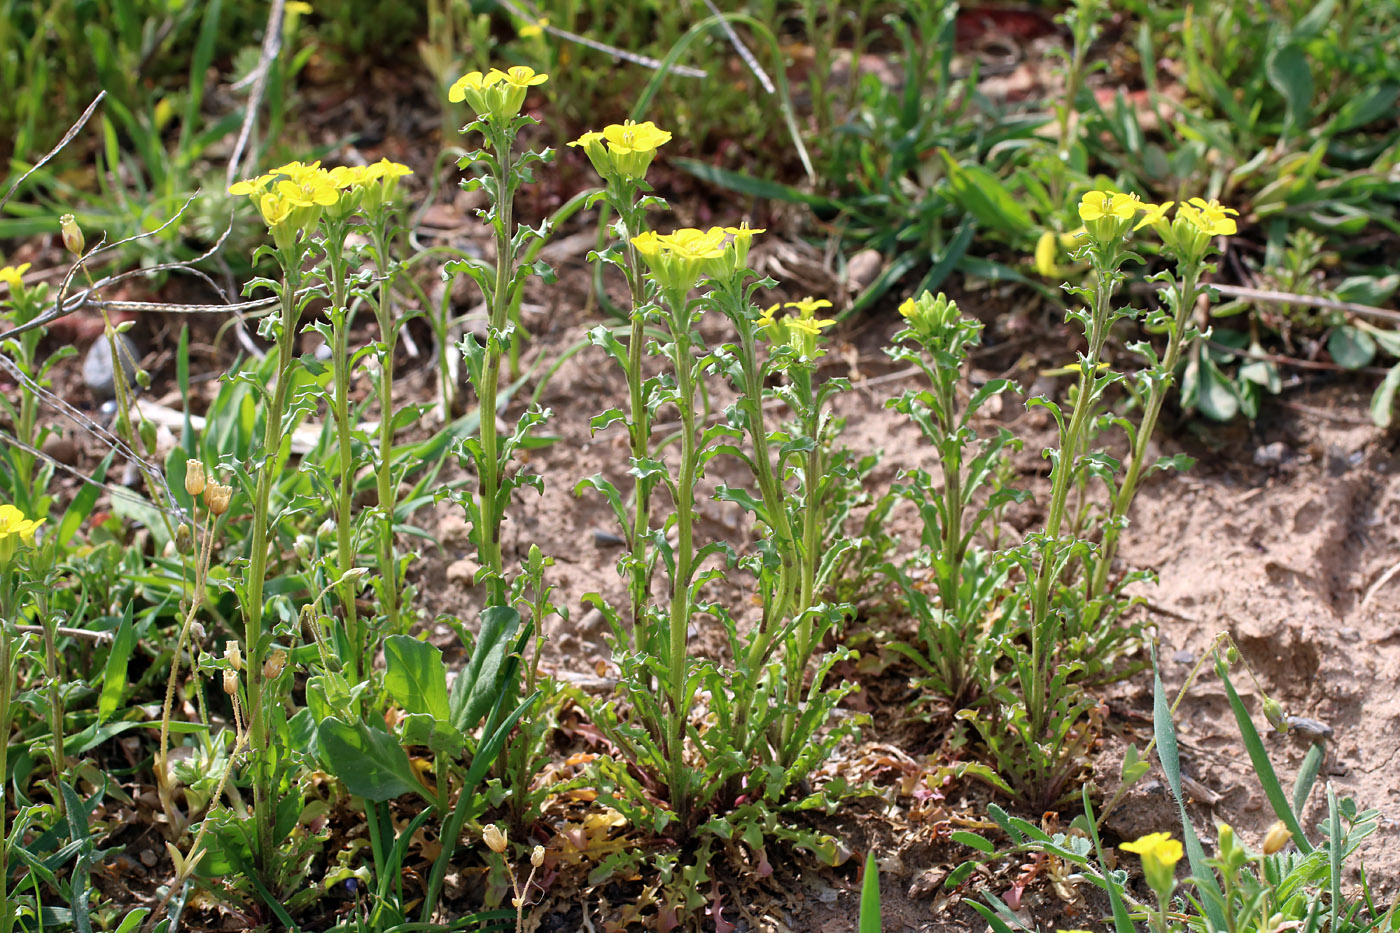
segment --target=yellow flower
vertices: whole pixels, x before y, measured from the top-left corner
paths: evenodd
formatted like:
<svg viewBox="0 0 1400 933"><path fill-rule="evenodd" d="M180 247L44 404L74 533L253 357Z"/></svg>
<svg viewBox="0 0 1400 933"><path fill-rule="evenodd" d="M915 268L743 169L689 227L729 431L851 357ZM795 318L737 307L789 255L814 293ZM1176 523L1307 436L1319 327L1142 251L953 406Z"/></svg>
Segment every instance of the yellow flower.
<svg viewBox="0 0 1400 933"><path fill-rule="evenodd" d="M484 74L479 71L469 73L460 77L449 89L449 102L460 103L467 99L468 92L482 92L502 80L504 75L496 69Z"/></svg>
<svg viewBox="0 0 1400 933"><path fill-rule="evenodd" d="M818 309L832 307L832 303L824 299L815 299L808 296L798 301L785 303L785 307L796 309L799 313L800 318L804 320L810 320Z"/></svg>
<svg viewBox="0 0 1400 933"><path fill-rule="evenodd" d="M313 8L310 3L304 2L304 0L288 0L284 7L284 13L291 13L308 14L313 12Z"/></svg>
<svg viewBox="0 0 1400 933"><path fill-rule="evenodd" d="M833 319L818 320L808 317L798 317L796 318L789 318L785 321L790 330L815 336L819 336L822 330L836 323Z"/></svg>
<svg viewBox="0 0 1400 933"><path fill-rule="evenodd" d="M623 124L612 124L599 131L586 132L568 145L584 149L595 169L605 180L626 179L634 181L642 179L655 155L657 148L671 140L673 134L658 128L650 121L638 124L625 120Z"/></svg>
<svg viewBox="0 0 1400 933"><path fill-rule="evenodd" d="M45 519L27 519L17 507L4 503L0 508L0 565L4 564L14 555L20 544L32 545L36 530L44 523Z"/></svg>
<svg viewBox="0 0 1400 933"><path fill-rule="evenodd" d="M31 267L31 263L24 263L18 266L5 266L0 269L0 281L8 284L11 290L16 291L23 288L23 281L22 277L26 271Z"/></svg>
<svg viewBox="0 0 1400 933"><path fill-rule="evenodd" d="M658 129L650 120L639 124L629 120L621 124L615 124L605 127L603 134L611 151L618 154L633 152L654 152L658 147L673 139L670 132Z"/></svg>
<svg viewBox="0 0 1400 933"><path fill-rule="evenodd" d="M1146 226L1155 226L1165 222L1167 212L1175 202L1167 201L1160 204L1143 203L1140 207L1144 212L1143 216L1134 227L1134 231Z"/></svg>
<svg viewBox="0 0 1400 933"><path fill-rule="evenodd" d="M501 79L507 84L521 89L544 84L548 79L548 74L537 74L530 66L513 66L506 71Z"/></svg>
<svg viewBox="0 0 1400 933"><path fill-rule="evenodd" d="M365 168L372 182L365 190L363 196L363 205L366 212L373 214L385 204L393 201L397 189L398 181L401 177L412 174L412 170L402 164L383 158Z"/></svg>
<svg viewBox="0 0 1400 933"><path fill-rule="evenodd" d="M290 215L294 206L279 194L274 192L265 192L260 197L257 204L267 226L272 229L283 223Z"/></svg>
<svg viewBox="0 0 1400 933"><path fill-rule="evenodd" d="M368 185L378 177L371 166L337 166L329 170L329 181L338 188L345 189Z"/></svg>
<svg viewBox="0 0 1400 933"><path fill-rule="evenodd" d="M1291 840L1292 833L1280 819L1271 825L1266 835L1263 845L1263 854L1270 855L1277 853Z"/></svg>
<svg viewBox="0 0 1400 933"><path fill-rule="evenodd" d="M1188 203L1179 208L1179 213L1185 212L1188 220L1209 236L1232 235L1237 234L1237 224L1231 215L1238 216L1238 212L1233 209L1225 208L1215 199L1207 200L1197 197L1190 199Z"/></svg>
<svg viewBox="0 0 1400 933"><path fill-rule="evenodd" d="M268 173L257 177L236 182L228 188L228 194L238 196L250 196L256 198L266 191L269 184L277 177L276 173Z"/></svg>
<svg viewBox="0 0 1400 933"><path fill-rule="evenodd" d="M550 22L548 16L534 23L529 23L519 28L518 35L522 38L533 38L542 35L544 28L548 26Z"/></svg>
<svg viewBox="0 0 1400 933"><path fill-rule="evenodd" d="M1183 856L1182 844L1163 831L1143 836L1136 840L1120 844L1121 850L1137 854L1141 857L1145 876L1150 887L1163 899L1169 896L1174 883L1174 868Z"/></svg>
<svg viewBox="0 0 1400 933"><path fill-rule="evenodd" d="M665 236L647 230L631 239L632 244L643 257L658 282L665 290L674 294L685 294L697 284L704 263L724 256L725 228L713 227L705 231L694 228L683 228Z"/></svg>
<svg viewBox="0 0 1400 933"><path fill-rule="evenodd" d="M1037 241L1034 253L1034 265L1038 274L1046 278L1053 278L1058 276L1059 272L1056 260L1058 254L1056 233L1050 231L1044 231Z"/></svg>
<svg viewBox="0 0 1400 933"><path fill-rule="evenodd" d="M1082 198L1078 210L1081 219L1087 222L1109 217L1125 220L1132 218L1137 210L1139 202L1137 196L1101 190L1087 192Z"/></svg>

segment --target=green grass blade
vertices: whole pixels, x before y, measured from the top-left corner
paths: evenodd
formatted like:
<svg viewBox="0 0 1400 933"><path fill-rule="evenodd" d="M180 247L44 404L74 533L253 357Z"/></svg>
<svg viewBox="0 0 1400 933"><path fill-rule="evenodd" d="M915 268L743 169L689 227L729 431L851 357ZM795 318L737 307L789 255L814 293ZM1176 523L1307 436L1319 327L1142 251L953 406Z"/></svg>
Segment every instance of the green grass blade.
<svg viewBox="0 0 1400 933"><path fill-rule="evenodd" d="M860 904L858 933L882 933L882 927L878 867L873 851L867 854Z"/></svg>
<svg viewBox="0 0 1400 933"><path fill-rule="evenodd" d="M1299 814L1303 812L1308 797L1315 783L1325 756L1324 746L1320 743L1315 743L1310 748L1301 766L1295 782L1292 798L1294 812Z"/></svg>
<svg viewBox="0 0 1400 933"><path fill-rule="evenodd" d="M1293 834L1293 840L1303 854L1310 854L1314 848L1308 841L1296 816L1289 804L1259 735L1249 714L1222 665L1218 669L1252 764L1261 785L1275 813Z"/></svg>
<svg viewBox="0 0 1400 933"><path fill-rule="evenodd" d="M1331 921L1329 929L1333 931L1339 930L1339 914L1342 902L1341 889L1341 874L1344 849L1339 808L1334 789L1329 781L1326 787L1328 810L1328 836L1329 876L1331 896Z"/></svg>
<svg viewBox="0 0 1400 933"><path fill-rule="evenodd" d="M1103 875L1112 910L1115 933L1137 933L1118 889L1106 866L1106 862L1095 819L1090 798L1090 788L1087 783L1082 789L1082 798L1086 817L1086 821L1094 846L1100 869Z"/></svg>
<svg viewBox="0 0 1400 933"><path fill-rule="evenodd" d="M756 197L780 202L805 204L819 210L840 210L840 202L822 196L804 192L790 185L758 178L694 159L686 158L676 158L673 163L701 180L713 185Z"/></svg>
<svg viewBox="0 0 1400 933"><path fill-rule="evenodd" d="M1179 810L1184 844L1192 871L1207 894L1202 900L1208 927L1213 933L1227 928L1225 917L1217 904L1223 897L1213 871L1207 863L1204 851L1185 806L1181 780L1179 753L1175 730L1165 689L1162 682L1154 643L1152 650L1154 693L1154 729L1159 760Z"/></svg>

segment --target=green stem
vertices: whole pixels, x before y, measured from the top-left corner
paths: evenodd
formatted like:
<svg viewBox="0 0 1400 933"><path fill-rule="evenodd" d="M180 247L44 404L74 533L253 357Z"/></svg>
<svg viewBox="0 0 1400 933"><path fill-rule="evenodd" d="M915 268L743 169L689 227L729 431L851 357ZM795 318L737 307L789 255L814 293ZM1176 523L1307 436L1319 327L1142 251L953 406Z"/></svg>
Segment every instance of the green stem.
<svg viewBox="0 0 1400 933"><path fill-rule="evenodd" d="M1107 278L1111 263L1103 262L1096 251L1095 256L1096 287L1086 336L1089 345L1087 357L1081 366L1079 385L1070 422L1061 438L1059 461L1052 472L1052 493L1043 540L1040 549L1038 571L1034 589L1030 632L1032 683L1023 685L1032 735L1042 735L1049 711L1045 705L1050 650L1058 639L1058 615L1050 609L1050 594L1056 574L1054 570L1067 498L1085 426L1093 407L1093 385L1106 336L1111 288Z"/></svg>
<svg viewBox="0 0 1400 933"><path fill-rule="evenodd" d="M514 269L514 252L511 232L512 216L509 137L494 133L492 141L497 160L497 185L496 210L500 221L496 231L496 268L482 385L478 387L480 435L482 454L479 470L479 511L478 548L480 565L488 571L489 605L497 606L506 605L507 593L499 533L501 519L497 506L500 484L499 439L497 429L497 403L502 353L500 336L508 321Z"/></svg>
<svg viewBox="0 0 1400 933"><path fill-rule="evenodd" d="M681 422L681 465L675 488L675 507L678 535L669 619L668 656L670 703L665 750L671 773L669 782L673 809L684 828L689 817L690 766L685 761L683 751L688 710L687 695L687 632L691 614L691 580L693 569L694 488L698 470L694 395L695 391L687 306L684 295L672 296L672 344Z"/></svg>
<svg viewBox="0 0 1400 933"><path fill-rule="evenodd" d="M12 726L11 707L13 692L13 646L9 628L11 622L8 606L4 616L0 616L0 933L12 933L16 916L9 903L8 874L8 836L7 811L9 802L8 763L8 751Z"/></svg>
<svg viewBox="0 0 1400 933"><path fill-rule="evenodd" d="M345 630L350 649L348 663L350 683L359 682L367 646L360 628L355 599L355 584L346 578L355 565L352 505L353 481L353 447L349 410L348 389L350 380L348 334L349 326L345 274L344 245L345 228L343 223L327 223L326 244L332 292L332 344L333 388L332 411L337 433L337 491L335 505L337 536L337 566L338 594L345 616Z"/></svg>
<svg viewBox="0 0 1400 933"><path fill-rule="evenodd" d="M1183 349L1183 336L1189 326L1196 299L1198 268L1192 265L1186 269L1178 286L1175 314L1171 325L1167 349L1160 366L1159 377L1151 383L1142 419L1138 427L1128 469L1113 501L1094 575L1087 595L1091 599L1104 592L1122 528L1147 462L1150 441L1165 400L1174 382L1174 373Z"/></svg>
<svg viewBox="0 0 1400 933"><path fill-rule="evenodd" d="M283 267L281 327L277 342L278 363L272 395L265 413L265 430L253 507L253 526L250 538L250 558L246 587L244 644L248 668L247 680L249 725L253 764L254 813L257 844L256 858L260 871L269 881L274 851L275 802L272 797L273 779L268 753L269 732L263 692L262 671L267 645L263 637L263 592L267 568L269 540L269 501L274 479L273 473L284 441L282 422L294 358L295 328L297 321L297 288L300 279L298 257L284 252L280 256Z"/></svg>
<svg viewBox="0 0 1400 933"><path fill-rule="evenodd" d="M621 192L613 205L623 219L625 239L626 271L632 307L626 375L630 405L629 438L632 459L641 462L650 458L650 416L644 391L642 363L645 340L645 318L641 310L644 299L640 258L631 241L641 230L643 212L630 207L633 192ZM650 495L654 480L634 475L633 490L634 515L629 544L631 552L631 615L633 628L632 639L635 647L650 591L650 578L647 548L647 536L650 530Z"/></svg>
<svg viewBox="0 0 1400 933"><path fill-rule="evenodd" d="M379 389L380 422L378 434L379 458L376 480L378 503L383 513L379 539L379 561L383 583L382 600L387 619L388 630L392 633L400 633L398 567L395 559L394 530L397 490L392 480L393 424L394 418L393 397L394 357L399 330L391 311L390 264L386 231L387 218L377 218L371 227L377 267L380 279L376 316L384 348L379 363Z"/></svg>

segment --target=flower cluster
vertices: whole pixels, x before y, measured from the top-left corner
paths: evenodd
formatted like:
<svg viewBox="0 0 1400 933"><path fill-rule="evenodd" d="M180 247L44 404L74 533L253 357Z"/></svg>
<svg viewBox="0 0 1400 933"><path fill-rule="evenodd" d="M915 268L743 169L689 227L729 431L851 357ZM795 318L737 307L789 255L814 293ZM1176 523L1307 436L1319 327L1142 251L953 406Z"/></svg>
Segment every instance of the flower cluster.
<svg viewBox="0 0 1400 933"><path fill-rule="evenodd" d="M817 351L816 340L824 329L837 323L834 319L819 319L816 314L820 309L832 307L831 301L807 297L799 301L785 303L782 307L796 310L796 315L776 316L780 306L775 304L764 310L758 320L759 329L771 343L788 345L802 360L812 360L822 355L824 351Z"/></svg>
<svg viewBox="0 0 1400 933"><path fill-rule="evenodd" d="M1150 227L1160 235L1167 246L1184 257L1199 260L1209 251L1211 238L1222 236L1231 236L1237 233L1236 210L1222 206L1217 200L1197 197L1178 204L1171 201L1155 204L1142 202L1136 195L1095 189L1083 195L1078 207L1079 216L1085 223L1087 232L1096 243L1103 244L1120 239L1129 231ZM1169 222L1168 215L1175 203L1175 216ZM1133 220L1140 212L1143 216L1133 225Z"/></svg>
<svg viewBox="0 0 1400 933"><path fill-rule="evenodd" d="M601 131L590 131L568 144L573 147L582 147L599 175L610 182L624 179L635 183L643 178L659 147L672 139L672 133L658 128L650 120L639 124L628 120L621 124L609 125Z"/></svg>
<svg viewBox="0 0 1400 933"><path fill-rule="evenodd" d="M926 291L915 297L907 299L897 308L910 330L924 342L945 342L938 339L951 328L956 328L962 321L958 305L941 292L936 297ZM952 351L956 348L950 346L945 348Z"/></svg>
<svg viewBox="0 0 1400 933"><path fill-rule="evenodd" d="M399 178L412 172L407 167L384 158L368 166L322 168L319 161L308 164L296 160L278 167L263 175L237 182L228 188L229 195L249 197L258 208L266 224L280 245L292 243L297 232L309 232L323 215L344 219L360 209L371 214L393 199Z"/></svg>
<svg viewBox="0 0 1400 933"><path fill-rule="evenodd" d="M643 258L663 289L682 296L698 284L702 275L710 276L723 284L728 284L746 268L749 247L753 236L764 231L742 224L737 227L683 228L668 234L658 234L649 230L632 238L632 244Z"/></svg>
<svg viewBox="0 0 1400 933"><path fill-rule="evenodd" d="M505 71L494 68L487 72L474 71L461 77L449 88L449 101L454 103L467 102L481 119L497 124L504 124L519 114L529 88L543 84L549 79L547 74L538 74L529 66L514 66Z"/></svg>
<svg viewBox="0 0 1400 933"><path fill-rule="evenodd" d="M17 550L20 544L32 545L37 530L44 522L45 518L27 519L17 507L4 503L0 508L0 567L8 562Z"/></svg>

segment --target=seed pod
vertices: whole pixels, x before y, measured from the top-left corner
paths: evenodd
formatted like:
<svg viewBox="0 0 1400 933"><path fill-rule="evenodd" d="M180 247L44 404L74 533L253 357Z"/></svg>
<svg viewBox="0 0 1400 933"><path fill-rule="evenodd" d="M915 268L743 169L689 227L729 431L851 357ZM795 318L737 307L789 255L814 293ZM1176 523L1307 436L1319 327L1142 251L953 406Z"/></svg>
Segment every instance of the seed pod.
<svg viewBox="0 0 1400 933"><path fill-rule="evenodd" d="M536 845L532 851L531 858L531 863L532 867L537 868L541 867L544 861L545 855L545 848L541 845Z"/></svg>
<svg viewBox="0 0 1400 933"><path fill-rule="evenodd" d="M1282 706L1277 701L1270 697L1265 697L1262 704L1265 717L1277 732L1286 733L1289 728L1286 715Z"/></svg>
<svg viewBox="0 0 1400 933"><path fill-rule="evenodd" d="M142 442L148 451L155 451L157 440L157 428L155 424L149 420L143 419L139 425L138 432ZM138 378L140 374L138 371Z"/></svg>
<svg viewBox="0 0 1400 933"><path fill-rule="evenodd" d="M240 647L236 641L227 641L225 649L225 657L228 661L232 669L236 671L242 670L242 659Z"/></svg>
<svg viewBox="0 0 1400 933"><path fill-rule="evenodd" d="M482 830L482 839L493 852L500 854L504 852L507 846L507 838L501 829L496 824L489 824Z"/></svg>
<svg viewBox="0 0 1400 933"><path fill-rule="evenodd" d="M176 528L174 544L177 550L182 553L188 553L193 543L193 535L189 525L183 522Z"/></svg>
<svg viewBox="0 0 1400 933"><path fill-rule="evenodd" d="M138 385L143 389L149 389L151 385L151 378L149 372L143 369L138 369L135 374L135 379Z"/></svg>
<svg viewBox="0 0 1400 933"><path fill-rule="evenodd" d="M211 483L205 488L204 495L205 503L213 515L218 516L225 514L228 510L232 492L231 486Z"/></svg>
<svg viewBox="0 0 1400 933"><path fill-rule="evenodd" d="M225 670L223 673L223 688L226 694L233 695L237 692L238 679L238 675L236 671L232 670Z"/></svg>

